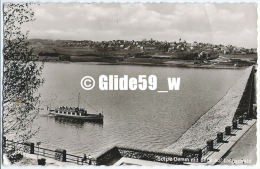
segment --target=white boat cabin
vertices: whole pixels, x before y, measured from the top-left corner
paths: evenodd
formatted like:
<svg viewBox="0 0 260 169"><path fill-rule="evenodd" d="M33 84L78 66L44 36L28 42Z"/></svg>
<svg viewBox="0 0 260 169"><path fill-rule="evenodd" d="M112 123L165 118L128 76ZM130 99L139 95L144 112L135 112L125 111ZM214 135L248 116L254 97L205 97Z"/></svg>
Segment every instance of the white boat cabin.
<svg viewBox="0 0 260 169"><path fill-rule="evenodd" d="M87 114L87 110L82 109L77 107L76 108L74 107L66 107L62 106L62 107L55 109L55 114L67 115L72 116L86 116Z"/></svg>

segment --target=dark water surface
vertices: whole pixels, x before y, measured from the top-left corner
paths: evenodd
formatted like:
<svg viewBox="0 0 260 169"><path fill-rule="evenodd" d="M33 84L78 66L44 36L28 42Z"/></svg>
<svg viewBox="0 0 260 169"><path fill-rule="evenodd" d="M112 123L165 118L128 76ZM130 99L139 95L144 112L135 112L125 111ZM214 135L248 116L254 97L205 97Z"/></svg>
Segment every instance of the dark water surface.
<svg viewBox="0 0 260 169"><path fill-rule="evenodd" d="M40 92L42 96L42 107L45 108L34 123L40 127L39 133L33 139L33 141L42 141L41 146L54 149L59 148L66 149L68 153L82 155L83 153L90 154L96 154L115 144L153 150L160 150L170 145L179 137L204 113L217 102L238 79L243 70L192 69L184 68L154 67L119 65L99 65L87 63L46 63L43 73L45 80L45 84L41 87ZM100 74L113 75L127 75L136 77L140 74L148 75L153 74L157 75L158 79L158 90L167 90L167 77L181 77L181 82L180 91L174 91L167 93L158 93L154 91L101 91L96 87L90 91L83 90L80 85L80 81L82 77L88 75L92 76L97 80ZM86 122L81 124L63 121L47 116L46 106L56 107L61 106L77 106L77 102L78 92L81 95L80 106L85 108L89 111L95 113L95 110L104 111L104 125Z"/></svg>

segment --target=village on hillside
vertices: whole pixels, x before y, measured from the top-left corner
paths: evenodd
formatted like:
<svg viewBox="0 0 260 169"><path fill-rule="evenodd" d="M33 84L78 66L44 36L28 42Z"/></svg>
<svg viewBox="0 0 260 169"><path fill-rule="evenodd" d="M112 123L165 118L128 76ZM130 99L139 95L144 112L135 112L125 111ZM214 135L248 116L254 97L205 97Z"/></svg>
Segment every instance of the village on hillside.
<svg viewBox="0 0 260 169"><path fill-rule="evenodd" d="M217 45L208 43L195 42L189 43L181 39L171 42L154 40L154 39L138 41L117 40L105 41L97 41L85 40L81 41L65 40L53 40L33 39L29 40L31 46L35 49L34 54L38 56L39 60L50 61L60 61L83 62L105 62L127 64L165 64L169 63L177 65L187 65L187 63L195 65L216 65L216 64L236 66L248 66L256 63L257 57L257 48L250 48L238 47L231 45L226 46L221 44Z"/></svg>

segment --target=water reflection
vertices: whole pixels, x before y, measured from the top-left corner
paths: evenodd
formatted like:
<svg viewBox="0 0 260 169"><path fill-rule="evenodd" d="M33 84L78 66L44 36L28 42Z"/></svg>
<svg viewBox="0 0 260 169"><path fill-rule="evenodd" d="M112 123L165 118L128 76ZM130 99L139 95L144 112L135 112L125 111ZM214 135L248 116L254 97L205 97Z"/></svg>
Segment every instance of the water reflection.
<svg viewBox="0 0 260 169"><path fill-rule="evenodd" d="M98 126L103 127L103 123L101 122L97 122L87 121L76 119L67 118L63 117L49 116L49 118L53 118L56 124L57 123L63 125L67 125L76 127L77 128L83 128L85 123L87 123L91 124L95 126Z"/></svg>

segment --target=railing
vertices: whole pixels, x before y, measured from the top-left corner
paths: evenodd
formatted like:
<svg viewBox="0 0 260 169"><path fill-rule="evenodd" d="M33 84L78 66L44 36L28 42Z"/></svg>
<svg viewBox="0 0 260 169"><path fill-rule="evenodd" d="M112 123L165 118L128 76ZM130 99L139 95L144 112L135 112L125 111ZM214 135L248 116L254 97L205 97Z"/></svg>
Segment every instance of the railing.
<svg viewBox="0 0 260 169"><path fill-rule="evenodd" d="M93 165L93 162L92 164L91 159L86 158L85 160L84 157L82 157L70 154L65 154L67 155L66 162L74 163L80 165Z"/></svg>
<svg viewBox="0 0 260 169"><path fill-rule="evenodd" d="M50 158L54 158L53 159L55 158L55 153L57 153L53 150L52 150L45 148L40 147L36 147L35 152L34 150L34 154L39 155Z"/></svg>
<svg viewBox="0 0 260 169"><path fill-rule="evenodd" d="M50 158L55 159L55 160L65 162L72 163L80 165L92 165L96 163L91 163L92 160L87 157L83 157L71 154L67 154L66 151L66 150L59 149L53 150L37 146L35 148L34 143L25 143L27 142L22 143L11 140L8 140L4 138L4 141L3 148L8 149L8 148L12 151L19 151L32 154L39 155Z"/></svg>
<svg viewBox="0 0 260 169"><path fill-rule="evenodd" d="M222 132L222 141L217 136L215 139L207 141L207 145L200 149L200 151L194 150L186 150L185 153L183 152L182 156L178 155L161 152L156 152L150 151L131 148L121 147L114 147L103 153L95 159L90 159L86 157L83 157L71 154L67 154L65 150L58 149L54 150L49 149L37 146L35 147L33 143L22 143L11 140L4 139L4 148L11 147L14 151L17 150L32 154L40 155L46 157L54 159L60 161L82 165L104 165L109 163L114 160L122 157L126 157L130 158L147 160L151 161L175 164L192 161L192 159L198 159L192 162L207 162L207 158L205 158L201 161L201 157L208 157L209 153L214 151L214 149L219 148L223 144L228 141L230 137L231 137L239 130L241 130L242 126L248 121L248 117L245 113L245 115L239 118L239 120L234 121L233 125L225 128L225 132Z"/></svg>
<svg viewBox="0 0 260 169"><path fill-rule="evenodd" d="M114 160L123 157L146 160L165 163L174 164L180 164L184 162L207 162L207 158L210 152L212 152L226 142L239 130L241 130L241 128L247 121L247 115L245 115L238 120L236 120L232 127L225 128L225 132L221 133L223 137L221 141L217 136L215 139L208 141L206 146L198 150L183 150L182 156L174 154L159 152L150 151L137 149L124 147L114 147L103 153L94 159L90 159L88 158L66 153L66 150L59 149L53 150L37 146L35 147L33 143L22 143L4 139L4 144L5 144L4 148L9 147L15 150L19 147L19 150L27 153L39 155L50 158L60 161L82 165L106 165L110 163ZM201 161L202 157L207 157L202 159L204 160Z"/></svg>
<svg viewBox="0 0 260 169"><path fill-rule="evenodd" d="M11 151L15 152L16 151L28 152L29 154L30 150L28 149L30 149L28 144L24 143L17 142L12 140L5 140L7 139L3 140L4 142L3 149L6 149L7 152L8 150Z"/></svg>

